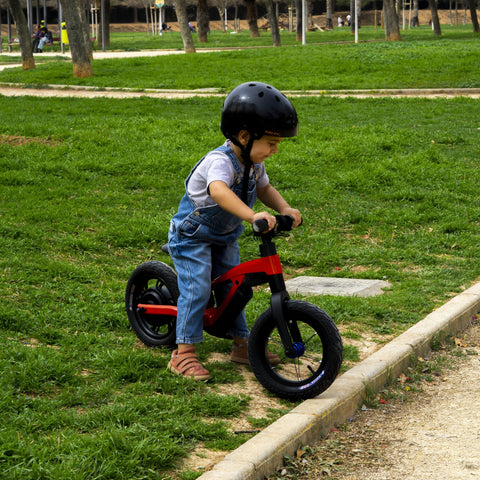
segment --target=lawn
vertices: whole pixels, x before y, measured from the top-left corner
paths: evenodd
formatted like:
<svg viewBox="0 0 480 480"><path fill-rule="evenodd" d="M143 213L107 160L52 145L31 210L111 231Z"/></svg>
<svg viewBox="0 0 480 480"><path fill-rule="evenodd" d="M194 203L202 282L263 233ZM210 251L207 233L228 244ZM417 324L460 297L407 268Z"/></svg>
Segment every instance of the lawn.
<svg viewBox="0 0 480 480"><path fill-rule="evenodd" d="M445 33L440 39L436 37L425 27L405 34L405 40L401 42L374 41L357 44L351 43L339 45L333 42L302 45L287 45L281 48L263 48L228 51L205 52L196 54L133 58L93 60L94 76L84 79L73 78L71 63L66 61L47 62L38 65L34 70L24 71L20 68L10 68L0 72L0 82L11 82L34 86L57 85L79 85L92 86L100 89L110 87L142 90L151 89L217 88L221 91L227 91L243 81L254 79L271 83L280 89L293 90L375 89L384 88L443 88L450 87L465 88L480 87L480 71L471 66L476 65L480 50L479 38L464 27L460 29L444 28ZM379 31L371 27L365 27L365 37L373 40ZM244 44L249 44L250 39L244 36Z"/></svg>
<svg viewBox="0 0 480 480"><path fill-rule="evenodd" d="M199 471L179 468L177 463L199 444L211 450L229 451L247 440L251 434L235 434L230 423L242 417L254 431L266 425L293 406L264 395L271 407L256 417L250 413L251 397L243 390L246 369L226 362L230 342L208 336L198 351L214 377L205 385L175 377L166 370L170 352L143 348L129 328L123 302L127 279L137 264L149 259L170 260L159 250L182 194L184 178L200 156L223 141L218 128L222 98L199 98L186 100L11 98L0 96L0 218L0 295L0 472L7 479L163 478L189 480L198 477ZM300 136L282 142L279 153L266 162L271 181L304 216L304 225L277 243L287 274L386 279L393 285L386 294L373 298L309 297L335 319L345 341L345 370L358 361L360 342L384 343L475 282L480 274L478 168L480 161L478 99L343 99L319 97L293 99L300 118ZM268 305L268 293L260 289L246 310L250 325ZM244 259L255 258L258 247L248 228L240 243ZM233 75L225 80L226 87L246 77ZM351 51L349 46L338 46L339 56ZM294 80L286 78L280 87L289 88ZM360 76L345 83L362 83ZM476 77L475 70L462 81Z"/></svg>

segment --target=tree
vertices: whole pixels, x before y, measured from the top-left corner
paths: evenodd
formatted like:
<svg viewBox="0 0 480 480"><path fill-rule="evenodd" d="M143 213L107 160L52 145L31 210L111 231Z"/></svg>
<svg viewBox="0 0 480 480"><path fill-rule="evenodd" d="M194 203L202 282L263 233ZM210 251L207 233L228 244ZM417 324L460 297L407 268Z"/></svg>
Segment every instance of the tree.
<svg viewBox="0 0 480 480"><path fill-rule="evenodd" d="M8 5L12 14L16 27L17 33L19 38L22 60L22 67L24 70L35 69L35 64L31 40L31 36L23 10L19 0L8 0Z"/></svg>
<svg viewBox="0 0 480 480"><path fill-rule="evenodd" d="M225 12L228 6L228 0L214 0L215 5L217 9L220 19L220 25L225 34L227 30L227 26L225 22L226 18Z"/></svg>
<svg viewBox="0 0 480 480"><path fill-rule="evenodd" d="M361 14L361 1L359 0L351 0L350 3L350 10L351 22L350 24L351 34L355 34L355 32L357 27L355 24L356 19L358 23L358 28L360 28L361 24L360 20Z"/></svg>
<svg viewBox="0 0 480 480"><path fill-rule="evenodd" d="M207 0L198 0L197 15L198 43L208 43L209 23L209 16Z"/></svg>
<svg viewBox="0 0 480 480"><path fill-rule="evenodd" d="M419 25L419 9L418 0L414 0L413 3L413 13L412 26L414 27L418 27Z"/></svg>
<svg viewBox="0 0 480 480"><path fill-rule="evenodd" d="M252 38L259 37L260 35L258 27L256 5L255 0L246 0L247 16L247 21L249 26L250 36Z"/></svg>
<svg viewBox="0 0 480 480"><path fill-rule="evenodd" d="M385 29L385 34L386 40L391 41L401 41L399 22L398 16L396 12L395 7L394 0L384 0L383 4L383 8Z"/></svg>
<svg viewBox="0 0 480 480"><path fill-rule="evenodd" d="M194 46L190 28L188 24L188 20L186 4L186 0L174 0L175 10L182 39L183 40L184 48L185 53L195 53L196 50Z"/></svg>
<svg viewBox="0 0 480 480"><path fill-rule="evenodd" d="M473 31L476 33L480 32L478 19L476 9L475 2L476 4L475 0L469 0L469 6L473 28Z"/></svg>
<svg viewBox="0 0 480 480"><path fill-rule="evenodd" d="M296 41L301 41L302 39L303 23L303 16L302 1L300 0L295 0L296 16Z"/></svg>
<svg viewBox="0 0 480 480"><path fill-rule="evenodd" d="M437 7L436 0L428 0L429 5L431 13L434 35L439 36L441 35L441 28L438 13Z"/></svg>
<svg viewBox="0 0 480 480"><path fill-rule="evenodd" d="M102 41L103 43L102 35L100 35L100 40L99 45L103 50L103 47L109 47L110 45L110 22L111 4L110 0L104 0L103 4L104 8L104 15L103 13L104 21L104 25L102 26L105 37L105 45L103 45Z"/></svg>
<svg viewBox="0 0 480 480"><path fill-rule="evenodd" d="M67 28L72 59L73 67L73 76L79 78L86 78L93 75L93 69L90 61L93 57L88 24L83 0L60 0Z"/></svg>
<svg viewBox="0 0 480 480"><path fill-rule="evenodd" d="M335 0L327 0L326 5L326 22L325 27L328 29L333 29L333 13L335 9Z"/></svg>
<svg viewBox="0 0 480 480"><path fill-rule="evenodd" d="M111 2L110 0L103 0L103 3L99 0L92 0L92 6L94 6L100 14L99 15L99 24L97 25L97 31L95 35L97 39L97 43L100 48L106 47L110 46L110 24ZM103 40L106 43L103 46ZM98 30L99 26L101 30ZM103 13L102 10L102 5L103 7ZM103 26L102 23L102 18L103 20ZM148 23L148 16L147 21Z"/></svg>
<svg viewBox="0 0 480 480"><path fill-rule="evenodd" d="M281 46L281 42L278 23L278 19L276 14L275 7L272 0L266 0L266 7L270 25L272 35L273 45L276 47Z"/></svg>

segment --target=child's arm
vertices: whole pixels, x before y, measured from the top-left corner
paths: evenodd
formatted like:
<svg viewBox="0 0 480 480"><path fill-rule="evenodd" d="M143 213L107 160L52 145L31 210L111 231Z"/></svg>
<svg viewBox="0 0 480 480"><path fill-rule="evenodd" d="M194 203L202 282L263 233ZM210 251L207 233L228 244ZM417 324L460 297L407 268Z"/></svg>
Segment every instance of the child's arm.
<svg viewBox="0 0 480 480"><path fill-rule="evenodd" d="M213 200L223 209L247 222L253 224L255 220L262 219L267 220L269 229L273 228L276 222L275 217L266 212L262 212L256 213L247 205L229 188L227 184L220 180L214 180L209 185L209 193Z"/></svg>
<svg viewBox="0 0 480 480"><path fill-rule="evenodd" d="M296 227L301 223L302 219L300 211L291 207L283 198L279 192L270 184L269 184L264 187L257 189L257 195L264 205L276 211L282 215L289 215L293 217L294 221L294 227Z"/></svg>

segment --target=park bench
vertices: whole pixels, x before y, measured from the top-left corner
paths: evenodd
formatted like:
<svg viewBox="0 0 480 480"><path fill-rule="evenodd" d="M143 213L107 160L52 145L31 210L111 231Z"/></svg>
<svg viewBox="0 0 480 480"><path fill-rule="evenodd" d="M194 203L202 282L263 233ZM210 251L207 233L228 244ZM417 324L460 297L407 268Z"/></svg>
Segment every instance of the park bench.
<svg viewBox="0 0 480 480"><path fill-rule="evenodd" d="M43 45L45 46L49 46L60 45L60 37L52 37L52 42ZM96 37L90 37L90 42L91 40L92 45L94 45L96 41Z"/></svg>
<svg viewBox="0 0 480 480"><path fill-rule="evenodd" d="M3 37L0 37L0 43L3 45L1 46L6 45L9 47L14 46L18 46L20 45L19 40L18 38L12 38L10 42L9 43L7 38L4 42ZM59 36L53 36L51 42L44 44L44 48L46 46L52 46L59 45L61 44L60 40L61 40ZM92 42L92 46L94 46L96 41L96 37L90 37L90 41Z"/></svg>
<svg viewBox="0 0 480 480"><path fill-rule="evenodd" d="M19 46L20 44L19 40L16 36L14 39L13 37L9 43L8 39L6 39L5 43L2 37L0 40L2 44L6 44L8 46ZM60 44L60 37L52 37L52 41L44 45L45 46L52 46L58 44Z"/></svg>

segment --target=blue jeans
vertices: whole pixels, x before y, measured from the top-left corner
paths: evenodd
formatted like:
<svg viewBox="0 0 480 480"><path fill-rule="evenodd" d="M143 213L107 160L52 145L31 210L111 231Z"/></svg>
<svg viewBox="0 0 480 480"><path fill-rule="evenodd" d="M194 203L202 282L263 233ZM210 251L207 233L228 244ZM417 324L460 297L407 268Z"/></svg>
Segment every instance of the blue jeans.
<svg viewBox="0 0 480 480"><path fill-rule="evenodd" d="M177 236L173 236L169 243L175 267L178 273L178 285L180 293L177 304L178 310L176 333L176 342L183 344L198 343L203 340L203 315L209 301L211 293L211 280L217 277L240 263L240 256L237 241L226 245L217 245L207 242L201 242L195 238L182 237L179 242ZM232 320L231 329L226 333L233 337L248 338L249 334L244 311L238 317ZM216 291L216 299L219 304L226 295L227 291Z"/></svg>

